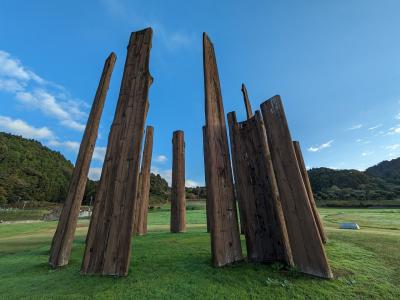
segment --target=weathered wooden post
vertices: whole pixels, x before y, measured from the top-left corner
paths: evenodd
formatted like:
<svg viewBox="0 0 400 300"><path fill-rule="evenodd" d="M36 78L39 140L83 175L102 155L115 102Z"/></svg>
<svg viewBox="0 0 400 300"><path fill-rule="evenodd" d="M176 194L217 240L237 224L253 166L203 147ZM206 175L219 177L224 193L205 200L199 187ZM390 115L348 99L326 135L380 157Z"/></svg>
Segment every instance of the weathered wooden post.
<svg viewBox="0 0 400 300"><path fill-rule="evenodd" d="M140 155L148 102L148 94L152 79L149 72L149 60L152 36L152 29L149 28L132 33L130 38L120 92L113 123L110 131L106 154L92 217L89 228L81 271L85 274L98 274L120 276L127 275L130 261L131 241L134 210L138 186Z"/></svg>
<svg viewBox="0 0 400 300"><path fill-rule="evenodd" d="M57 228L52 241L49 259L49 265L53 267L60 267L68 264L80 209L85 190L90 164L95 146L100 121L107 93L111 76L116 60L116 55L112 52L105 62L103 70L84 133L75 165L70 182L67 196L61 213Z"/></svg>
<svg viewBox="0 0 400 300"><path fill-rule="evenodd" d="M207 181L210 176L208 173L208 167L206 161L206 157L208 156L206 152L206 148L205 145L207 145L203 142L203 150L204 166L205 176L206 192L208 195L207 187L210 184L207 184ZM210 216L209 209L210 205L208 200L209 198L207 195L206 200L206 217L207 233L211 232L210 231ZM206 135L205 126L202 127L203 137L203 141L204 141L207 140Z"/></svg>
<svg viewBox="0 0 400 300"><path fill-rule="evenodd" d="M203 33L203 59L205 94L205 110L206 118L204 147L205 151L206 177L208 204L207 211L209 215L211 234L211 247L213 266L222 266L237 261L242 260L242 252L241 248L239 230L230 159L222 97L215 55L213 46L207 35Z"/></svg>
<svg viewBox="0 0 400 300"><path fill-rule="evenodd" d="M172 178L171 201L171 206L170 231L173 233L177 233L186 231L186 207L185 184L185 151L184 132L180 130L174 132L172 141L173 147L173 157Z"/></svg>
<svg viewBox="0 0 400 300"><path fill-rule="evenodd" d="M293 141L293 144L297 160L304 184L306 188L308 197L312 211L314 219L318 228L319 233L322 241L325 244L327 240L322 221L319 214L315 201L312 190L306 167L304 161L300 145L298 141Z"/></svg>
<svg viewBox="0 0 400 300"><path fill-rule="evenodd" d="M235 183L240 211L242 217L247 249L248 260L255 262L272 262L279 261L287 263L289 265L293 265L293 261L284 217L270 154L264 126L260 112L256 110L256 114L248 120L238 123L235 112L228 113L228 119L230 134L232 158L232 162L235 178Z"/></svg>
<svg viewBox="0 0 400 300"><path fill-rule="evenodd" d="M279 96L275 96L261 104L261 108L264 120L270 151L284 214L294 262L301 272L325 278L331 278L333 277L317 227L314 220L306 189L304 185L300 170L297 161L293 145L282 103Z"/></svg>
<svg viewBox="0 0 400 300"><path fill-rule="evenodd" d="M241 90L242 90L243 95L244 99L244 102L246 110L247 119L250 119L253 115L251 104L249 99L247 90L245 85L243 82Z"/></svg>
<svg viewBox="0 0 400 300"><path fill-rule="evenodd" d="M147 220L149 200L150 184L150 178L151 164L153 144L153 134L154 130L152 126L147 126L146 131L145 142L143 152L142 162L140 175L139 186L136 203L137 208L135 212L134 225L134 233L138 235L143 235L147 233Z"/></svg>

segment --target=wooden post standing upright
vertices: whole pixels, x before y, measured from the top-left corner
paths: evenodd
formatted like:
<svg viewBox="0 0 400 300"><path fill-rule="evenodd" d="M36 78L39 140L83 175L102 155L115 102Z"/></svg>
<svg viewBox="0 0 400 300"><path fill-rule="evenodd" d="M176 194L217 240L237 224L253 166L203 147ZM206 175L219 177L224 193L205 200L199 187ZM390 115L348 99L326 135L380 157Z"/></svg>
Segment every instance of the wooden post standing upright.
<svg viewBox="0 0 400 300"><path fill-rule="evenodd" d="M213 46L207 35L203 33L203 59L205 94L205 108L206 118L204 147L206 168L207 200L211 234L211 247L213 266L222 266L237 261L242 260L242 253L233 183L224 112L219 79L215 55Z"/></svg>
<svg viewBox="0 0 400 300"><path fill-rule="evenodd" d="M294 262L301 272L320 277L329 278L333 277L318 230L316 225L298 164L282 103L279 96L275 96L260 105L261 107L274 169L280 195Z"/></svg>
<svg viewBox="0 0 400 300"><path fill-rule="evenodd" d="M150 178L151 164L153 144L153 134L154 130L152 126L147 126L146 131L145 142L143 152L141 170L140 175L139 186L136 203L136 207L134 221L134 233L138 235L143 235L147 233L147 220L149 200L150 184Z"/></svg>
<svg viewBox="0 0 400 300"><path fill-rule="evenodd" d="M98 274L120 276L127 276L130 259L134 209L138 186L140 155L148 102L148 94L152 79L149 72L149 60L152 36L152 29L148 28L144 30L132 33L130 38L120 92L113 123L110 131L105 159L103 166L101 178L86 242L86 246L81 271L85 274Z"/></svg>
<svg viewBox="0 0 400 300"><path fill-rule="evenodd" d="M260 112L258 110L255 115L246 121L237 123L235 111L228 114L228 120L230 132L232 158L232 162L235 178L235 183L240 211L242 216L244 231L246 239L247 253L248 259L253 262L271 262L280 261L292 266L293 262L285 221L282 209L277 185L275 177L264 126Z"/></svg>
<svg viewBox="0 0 400 300"><path fill-rule="evenodd" d="M92 106L80 147L76 163L74 168L69 186L68 193L61 213L57 228L52 241L48 264L53 267L60 267L68 264L75 232L80 209L85 190L90 164L95 146L100 121L107 93L111 76L116 60L116 55L112 52L105 62L102 74Z"/></svg>
<svg viewBox="0 0 400 300"><path fill-rule="evenodd" d="M322 241L325 244L327 240L322 221L319 214L315 201L312 190L306 167L304 161L300 145L301 144L297 141L293 141L293 144L298 164L301 172L302 178L306 188L308 197L312 211L314 219L318 228L319 233Z"/></svg>
<svg viewBox="0 0 400 300"><path fill-rule="evenodd" d="M186 231L186 208L185 185L185 152L184 131L175 131L173 134L172 145L173 143L173 159L172 178L171 201L171 210L170 229L172 233L177 233Z"/></svg>

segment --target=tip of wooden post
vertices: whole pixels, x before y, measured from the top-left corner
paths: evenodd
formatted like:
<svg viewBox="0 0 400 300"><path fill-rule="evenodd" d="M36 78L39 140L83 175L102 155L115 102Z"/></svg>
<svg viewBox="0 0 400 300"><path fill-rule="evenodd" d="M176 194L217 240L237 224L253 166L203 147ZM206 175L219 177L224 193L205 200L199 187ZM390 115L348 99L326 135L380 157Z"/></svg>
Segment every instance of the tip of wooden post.
<svg viewBox="0 0 400 300"><path fill-rule="evenodd" d="M245 84L243 83L242 82L241 89L242 91L246 90Z"/></svg>
<svg viewBox="0 0 400 300"><path fill-rule="evenodd" d="M115 53L113 52L111 52L108 57L107 60L116 60L117 57Z"/></svg>

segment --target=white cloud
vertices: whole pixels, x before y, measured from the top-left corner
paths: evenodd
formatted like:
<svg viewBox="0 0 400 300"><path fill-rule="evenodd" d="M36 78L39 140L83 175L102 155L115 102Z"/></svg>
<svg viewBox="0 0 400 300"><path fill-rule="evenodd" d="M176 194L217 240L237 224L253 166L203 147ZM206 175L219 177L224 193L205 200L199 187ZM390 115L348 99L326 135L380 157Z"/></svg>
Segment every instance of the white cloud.
<svg viewBox="0 0 400 300"><path fill-rule="evenodd" d="M358 143L362 142L362 138L361 140L360 138L355 141Z"/></svg>
<svg viewBox="0 0 400 300"><path fill-rule="evenodd" d="M46 127L37 128L28 124L24 121L20 119L13 119L9 117L5 116L0 116L0 130L22 136L26 138L37 139L48 139L53 137L53 132Z"/></svg>
<svg viewBox="0 0 400 300"><path fill-rule="evenodd" d="M197 187L204 186L204 184L202 184L199 182L189 179L188 178L185 182L185 186L188 187Z"/></svg>
<svg viewBox="0 0 400 300"><path fill-rule="evenodd" d="M101 175L102 169L101 167L97 167L95 168L91 168L89 169L89 173L88 175L89 179L94 180L96 181L100 179Z"/></svg>
<svg viewBox="0 0 400 300"><path fill-rule="evenodd" d="M153 167L151 170L151 172L157 175L157 174L159 175L167 181L169 186L171 186L172 180L172 170L170 169L160 169L156 167Z"/></svg>
<svg viewBox="0 0 400 300"><path fill-rule="evenodd" d="M391 151L396 151L394 150L400 149L400 144L395 144L387 146L385 148Z"/></svg>
<svg viewBox="0 0 400 300"><path fill-rule="evenodd" d="M377 124L379 125L376 125L367 129L370 131L374 130L383 126L382 124Z"/></svg>
<svg viewBox="0 0 400 300"><path fill-rule="evenodd" d="M63 87L45 80L32 71L27 68L17 59L13 57L7 52L0 50L0 91L12 93L19 102L23 103L25 108L39 110L46 115L58 120L62 126L70 128L79 131L83 131L86 126L79 121L87 116L83 109L84 103L71 98Z"/></svg>
<svg viewBox="0 0 400 300"><path fill-rule="evenodd" d="M71 141L60 141L56 139L55 139L48 141L48 145L60 148L69 150L74 152L77 153L79 152L80 144L79 142ZM96 160L102 162L104 161L104 159L106 152L106 147L95 147L92 158L92 160Z"/></svg>
<svg viewBox="0 0 400 300"><path fill-rule="evenodd" d="M167 161L167 157L164 155L159 155L155 157L154 160L154 161L159 163L163 163Z"/></svg>
<svg viewBox="0 0 400 300"><path fill-rule="evenodd" d="M362 153L361 152L361 156L368 156L373 154L375 152L371 151L367 151Z"/></svg>
<svg viewBox="0 0 400 300"><path fill-rule="evenodd" d="M93 160L97 160L103 162L105 157L106 151L106 147L95 147L93 155Z"/></svg>
<svg viewBox="0 0 400 300"><path fill-rule="evenodd" d="M28 69L24 67L18 59L14 58L8 53L4 51L0 50L0 76L4 77L13 78L24 81L28 81L32 80L42 85L45 81L39 76L33 72Z"/></svg>
<svg viewBox="0 0 400 300"><path fill-rule="evenodd" d="M24 88L24 86L16 80L14 79L1 79L0 77L0 90L8 92L15 93L23 90Z"/></svg>
<svg viewBox="0 0 400 300"><path fill-rule="evenodd" d="M327 142L315 147L310 147L309 146L308 151L313 152L317 152L323 149L330 147L334 140L331 140Z"/></svg>
<svg viewBox="0 0 400 300"><path fill-rule="evenodd" d="M353 130L362 128L363 125L361 124L357 124L349 128L347 129L349 130Z"/></svg>
<svg viewBox="0 0 400 300"><path fill-rule="evenodd" d="M398 127L391 127L385 135L387 135L400 134L400 125L396 126Z"/></svg>
<svg viewBox="0 0 400 300"><path fill-rule="evenodd" d="M400 120L400 113L398 113L395 117L395 119Z"/></svg>

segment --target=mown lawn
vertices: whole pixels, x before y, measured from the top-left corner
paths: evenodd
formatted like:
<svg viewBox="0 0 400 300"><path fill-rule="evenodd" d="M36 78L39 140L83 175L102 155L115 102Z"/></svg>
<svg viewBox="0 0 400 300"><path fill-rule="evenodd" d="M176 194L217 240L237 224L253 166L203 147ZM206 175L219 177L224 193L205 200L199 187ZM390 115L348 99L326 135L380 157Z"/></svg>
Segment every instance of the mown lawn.
<svg viewBox="0 0 400 300"><path fill-rule="evenodd" d="M84 239L89 220L80 221L69 267L53 270L47 266L49 245L57 222L44 222L28 224L0 224L0 298L12 299L37 298L65 299L78 298L113 299L303 299L400 299L400 209L321 209L329 238L326 248L329 259L336 278L332 280L324 280L281 269L279 265L259 265L243 262L227 267L216 269L210 266L210 247L209 236L205 231L205 211L198 208L187 210L188 232L183 234L172 234L168 233L169 213L164 207L150 211L149 220L149 234L142 237L134 237L132 245L132 258L129 276L125 278L118 278L80 275L79 270L84 248ZM337 222L356 221L362 226L360 231L339 230Z"/></svg>

